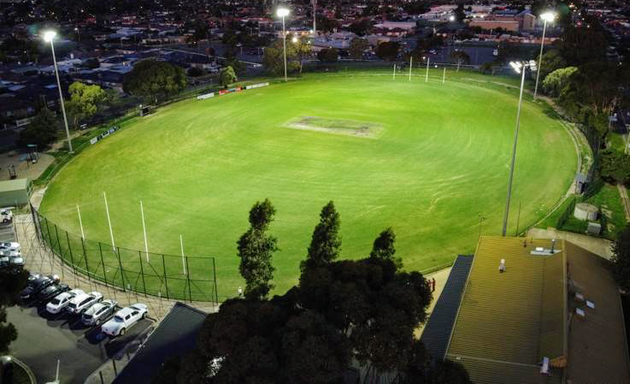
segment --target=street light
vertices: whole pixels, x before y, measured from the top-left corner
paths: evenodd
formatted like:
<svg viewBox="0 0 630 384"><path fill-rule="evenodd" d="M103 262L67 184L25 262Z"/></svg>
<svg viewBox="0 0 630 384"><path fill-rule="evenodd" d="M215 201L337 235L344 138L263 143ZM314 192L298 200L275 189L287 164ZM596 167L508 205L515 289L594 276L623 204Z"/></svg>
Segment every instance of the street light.
<svg viewBox="0 0 630 384"><path fill-rule="evenodd" d="M295 35L292 39L292 40L293 43L297 43L298 41L298 39Z"/></svg>
<svg viewBox="0 0 630 384"><path fill-rule="evenodd" d="M544 46L544 42L546 31L547 23L555 21L556 15L554 12L549 12L544 13L540 15L541 19L544 21L542 38L541 43L539 60L538 65L539 70L542 63L542 58ZM535 101L537 97L537 92L539 83L540 71L538 71L537 74L536 79L534 97Z"/></svg>
<svg viewBox="0 0 630 384"><path fill-rule="evenodd" d="M69 131L66 113L63 99L63 95L61 87L56 58L55 54L53 41L56 36L56 32L51 30L44 32L44 42L50 42L52 53L54 66L56 77L59 93L61 106L65 127L68 143L69 153L72 154L73 150L71 141Z"/></svg>
<svg viewBox="0 0 630 384"><path fill-rule="evenodd" d="M285 82L289 81L288 80L287 75L287 67L286 44L286 38L285 21L285 17L289 15L290 12L289 9L281 7L282 8L278 8L276 12L277 16L282 18L283 38L283 45L284 67L284 72Z"/></svg>
<svg viewBox="0 0 630 384"><path fill-rule="evenodd" d="M508 189L506 205L504 215L502 232L502 236L506 236L508 219L512 188L513 178L516 156L517 143L520 124L520 120L522 101L524 88L526 68L530 68L531 72L537 70L536 62L533 60L520 62L510 62L510 66L514 69L516 73L521 74L521 81L517 114L516 125L511 163L508 184Z"/></svg>
<svg viewBox="0 0 630 384"><path fill-rule="evenodd" d="M449 21L452 22L456 21L455 20L455 16L453 15L452 15L449 17Z"/></svg>

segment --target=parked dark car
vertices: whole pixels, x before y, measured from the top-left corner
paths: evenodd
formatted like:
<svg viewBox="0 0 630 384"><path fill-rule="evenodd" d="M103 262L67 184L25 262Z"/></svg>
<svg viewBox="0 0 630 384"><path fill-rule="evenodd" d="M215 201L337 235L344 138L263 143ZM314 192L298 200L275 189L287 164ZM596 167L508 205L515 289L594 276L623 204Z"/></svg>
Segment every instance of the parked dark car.
<svg viewBox="0 0 630 384"><path fill-rule="evenodd" d="M21 292L20 296L22 300L28 300L34 297L40 292L49 286L55 283L57 281L52 277L46 276L42 276L29 282L29 285Z"/></svg>
<svg viewBox="0 0 630 384"><path fill-rule="evenodd" d="M46 303L61 293L65 292L70 290L70 287L66 284L61 283L59 284L54 284L47 287L41 291L38 295L38 300L42 303Z"/></svg>

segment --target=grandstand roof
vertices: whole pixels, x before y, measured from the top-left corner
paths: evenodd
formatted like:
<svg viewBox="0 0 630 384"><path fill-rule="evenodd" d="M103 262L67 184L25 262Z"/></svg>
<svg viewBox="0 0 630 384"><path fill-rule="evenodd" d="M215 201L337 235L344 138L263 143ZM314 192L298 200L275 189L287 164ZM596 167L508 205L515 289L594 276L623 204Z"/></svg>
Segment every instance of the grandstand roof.
<svg viewBox="0 0 630 384"><path fill-rule="evenodd" d="M606 267L607 261L570 243L559 241L555 244L556 254L540 252L536 255L530 253L538 247L552 249L552 240L532 240L521 238L483 237L479 243L466 284L446 355L449 359L462 363L475 383L561 383L565 377L576 382L630 382L630 373L628 369L627 349L618 291ZM575 294L583 291L587 301L591 299L597 302L595 310L588 309L585 318L576 319L571 315L577 306L585 307L585 300L579 303L574 300ZM544 357L549 358L552 367L550 375L540 374L540 364ZM501 259L505 260L506 272L498 272Z"/></svg>

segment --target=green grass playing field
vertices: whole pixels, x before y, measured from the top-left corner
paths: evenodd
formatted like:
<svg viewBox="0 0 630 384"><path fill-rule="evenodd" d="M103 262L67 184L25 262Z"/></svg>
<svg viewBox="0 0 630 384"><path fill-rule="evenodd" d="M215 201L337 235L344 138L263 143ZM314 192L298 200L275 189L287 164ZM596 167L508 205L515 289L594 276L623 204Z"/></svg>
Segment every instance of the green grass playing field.
<svg viewBox="0 0 630 384"><path fill-rule="evenodd" d="M186 255L215 256L219 297L235 296L237 287L243 283L238 271L236 240L248 228L247 213L254 202L268 197L278 210L271 231L279 240L280 251L274 255L276 292L282 293L296 282L321 206L333 199L342 218L342 256L348 259L367 256L374 238L386 227L392 226L397 234L397 250L408 270L423 270L450 262L459 253L473 252L479 233L479 214L484 215L483 234L499 234L501 230L518 97L517 91L485 82L496 79L469 74L443 85L439 73L426 84L422 75L410 81L401 74L393 81L391 76L372 73L350 75L308 75L296 81L200 101L186 100L158 110L153 116L131 120L123 130L88 148L64 168L49 186L40 210L53 222L75 234L80 233L75 205L80 204L86 238L110 242L102 191L107 193L116 245L144 250L139 201L144 203L150 251L180 254L179 237L182 233ZM510 231L513 235L521 202L520 229L542 217L566 193L576 169L576 152L570 137L563 127L530 101L524 101L511 211ZM168 260L174 268L181 268L181 259ZM191 266L192 277L205 274ZM137 263L137 259L121 261L126 265Z"/></svg>

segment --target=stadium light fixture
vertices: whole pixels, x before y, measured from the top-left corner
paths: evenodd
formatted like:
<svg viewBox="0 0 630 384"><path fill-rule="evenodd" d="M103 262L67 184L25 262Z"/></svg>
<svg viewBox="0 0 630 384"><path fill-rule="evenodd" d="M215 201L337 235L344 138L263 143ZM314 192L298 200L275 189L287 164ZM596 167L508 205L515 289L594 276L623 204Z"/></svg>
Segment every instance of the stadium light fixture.
<svg viewBox="0 0 630 384"><path fill-rule="evenodd" d="M510 202L511 198L514 171L519 130L520 126L520 119L523 95L525 79L526 67L533 71L536 71L536 63L533 59L529 61L517 62L510 62L510 66L514 69L516 73L521 74L521 81L518 106L514 139L510 170L508 182L508 189L507 198L503 221L502 236L506 236L509 213Z"/></svg>
<svg viewBox="0 0 630 384"><path fill-rule="evenodd" d="M68 144L69 152L71 155L73 152L72 143L70 137L68 123L64 104L58 69L54 48L54 40L57 34L56 31L50 30L45 31L43 37L44 41L50 43L51 47L52 54L54 67L59 93L61 108L64 121Z"/></svg>
<svg viewBox="0 0 630 384"><path fill-rule="evenodd" d="M297 43L298 42L298 38L294 36L292 39L293 44L294 43Z"/></svg>
<svg viewBox="0 0 630 384"><path fill-rule="evenodd" d="M449 18L450 23L451 22L454 22L455 20L455 16L451 15Z"/></svg>
<svg viewBox="0 0 630 384"><path fill-rule="evenodd" d="M287 73L287 67L286 44L286 39L287 33L285 27L285 17L289 15L290 12L289 9L283 7L279 7L276 12L277 16L282 18L282 22L283 34L282 32L283 40L283 45L284 67L284 74L285 82L289 81L288 80Z"/></svg>
<svg viewBox="0 0 630 384"><path fill-rule="evenodd" d="M552 22L556 19L556 12L548 11L540 15L540 17L543 21L543 32L541 42L540 52L538 66L540 68L542 64L542 58L544 47L544 42L546 33L547 23ZM539 86L540 70L537 74L536 79L534 95L534 100L536 100L538 87Z"/></svg>

